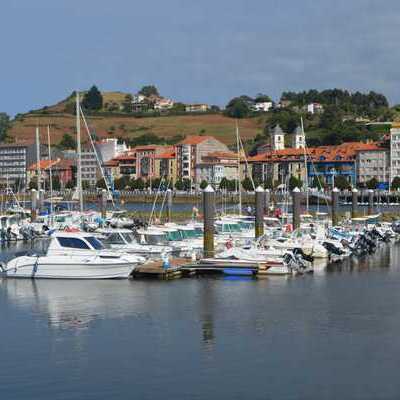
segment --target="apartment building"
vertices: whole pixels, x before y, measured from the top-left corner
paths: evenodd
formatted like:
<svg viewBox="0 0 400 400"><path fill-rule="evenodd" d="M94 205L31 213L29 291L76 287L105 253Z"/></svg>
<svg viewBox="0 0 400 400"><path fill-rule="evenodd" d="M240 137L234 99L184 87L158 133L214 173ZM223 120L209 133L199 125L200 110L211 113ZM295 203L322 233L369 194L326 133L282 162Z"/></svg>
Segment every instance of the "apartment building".
<svg viewBox="0 0 400 400"><path fill-rule="evenodd" d="M238 155L232 152L222 152L218 151L207 154L203 156L201 162L197 163L196 168L196 181L200 183L205 181L218 187L222 179L225 178L229 180L238 179Z"/></svg>
<svg viewBox="0 0 400 400"><path fill-rule="evenodd" d="M36 144L20 144L15 143L11 144L0 144L0 185L18 185L21 189L26 187L27 183L27 168L37 160L37 153ZM47 146L41 145L40 148L40 158L48 158L48 150Z"/></svg>
<svg viewBox="0 0 400 400"><path fill-rule="evenodd" d="M400 123L392 123L390 131L390 161L389 182L391 183L395 177L400 177Z"/></svg>
<svg viewBox="0 0 400 400"><path fill-rule="evenodd" d="M356 167L357 183L362 185L374 178L379 183L382 188L388 188L390 179L390 151L389 147L386 148L372 142L369 147L357 151L356 158Z"/></svg>
<svg viewBox="0 0 400 400"><path fill-rule="evenodd" d="M182 141L176 145L177 172L178 178L191 180L193 187L197 187L200 183L196 174L196 168L197 164L202 162L203 157L211 153L219 151L222 152L229 152L228 146L211 136L197 136L193 135L187 137Z"/></svg>

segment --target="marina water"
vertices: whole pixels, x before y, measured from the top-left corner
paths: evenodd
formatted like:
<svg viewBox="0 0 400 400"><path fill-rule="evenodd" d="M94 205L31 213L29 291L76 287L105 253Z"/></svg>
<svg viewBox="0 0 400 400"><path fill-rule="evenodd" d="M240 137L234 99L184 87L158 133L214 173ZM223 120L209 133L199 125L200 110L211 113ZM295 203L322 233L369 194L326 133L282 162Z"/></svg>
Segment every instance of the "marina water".
<svg viewBox="0 0 400 400"><path fill-rule="evenodd" d="M384 245L374 255L359 259L349 259L340 264L317 269L313 275L256 279L196 278L171 281L124 281L6 280L0 281L0 318L1 334L0 391L2 399L164 399L395 399L400 391L398 368L400 357L400 290L399 245ZM7 249L3 249L2 256L7 257Z"/></svg>

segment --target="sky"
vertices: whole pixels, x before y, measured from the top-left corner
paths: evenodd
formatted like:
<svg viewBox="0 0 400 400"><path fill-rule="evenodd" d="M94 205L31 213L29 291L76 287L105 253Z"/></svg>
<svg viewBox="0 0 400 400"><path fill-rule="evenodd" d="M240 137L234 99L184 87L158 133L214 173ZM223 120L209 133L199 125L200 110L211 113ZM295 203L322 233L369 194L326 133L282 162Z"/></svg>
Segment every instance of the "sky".
<svg viewBox="0 0 400 400"><path fill-rule="evenodd" d="M74 89L85 90L95 84L102 90L136 92L145 84L156 84L162 95L184 102L205 102L211 104L224 105L236 95L264 93L278 101L282 91L335 88L365 91L373 90L385 94L392 105L400 101L398 83L400 59L399 43L400 29L400 1L396 0L160 0L1 0L0 37L0 110L12 115L55 103L70 94Z"/></svg>

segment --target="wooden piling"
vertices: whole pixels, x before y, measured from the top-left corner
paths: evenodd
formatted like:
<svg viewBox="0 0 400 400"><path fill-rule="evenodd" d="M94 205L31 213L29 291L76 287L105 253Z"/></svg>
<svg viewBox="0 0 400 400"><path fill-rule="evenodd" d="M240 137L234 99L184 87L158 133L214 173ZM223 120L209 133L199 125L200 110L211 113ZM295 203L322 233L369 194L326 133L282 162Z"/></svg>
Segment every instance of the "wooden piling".
<svg viewBox="0 0 400 400"><path fill-rule="evenodd" d="M374 205L374 192L371 188L368 192L368 215L373 215Z"/></svg>
<svg viewBox="0 0 400 400"><path fill-rule="evenodd" d="M269 215L269 211L271 198L271 194L269 189L265 189L264 197L265 203L264 215Z"/></svg>
<svg viewBox="0 0 400 400"><path fill-rule="evenodd" d="M167 220L168 222L172 222L172 204L173 202L172 191L171 189L167 189Z"/></svg>
<svg viewBox="0 0 400 400"><path fill-rule="evenodd" d="M45 191L42 189L40 189L38 193L38 201L37 208L39 211L39 212L43 210L44 203Z"/></svg>
<svg viewBox="0 0 400 400"><path fill-rule="evenodd" d="M333 226L337 226L339 222L338 208L339 202L339 189L335 187L332 191L331 206L332 211L331 209L332 224Z"/></svg>
<svg viewBox="0 0 400 400"><path fill-rule="evenodd" d="M37 209L38 203L37 205L38 197L37 190L33 189L31 191L31 222L35 222L37 218Z"/></svg>
<svg viewBox="0 0 400 400"><path fill-rule="evenodd" d="M204 227L203 248L204 258L210 258L214 257L214 229L215 207L215 192L212 186L208 185L203 192L203 211Z"/></svg>
<svg viewBox="0 0 400 400"><path fill-rule="evenodd" d="M358 190L355 188L353 188L352 191L352 205L351 214L352 218L356 218L357 217L358 207Z"/></svg>
<svg viewBox="0 0 400 400"><path fill-rule="evenodd" d="M296 229L300 228L300 224L301 204L301 197L302 195L299 188L297 187L293 190L292 194L292 198L293 210L292 215L293 213L293 229Z"/></svg>
<svg viewBox="0 0 400 400"><path fill-rule="evenodd" d="M101 194L101 200L100 198L101 205L100 203L101 215L102 219L106 219L107 203L107 191L106 189L102 189Z"/></svg>
<svg viewBox="0 0 400 400"><path fill-rule="evenodd" d="M264 214L265 198L265 194L264 189L260 186L256 188L255 193L255 211L256 209L255 218L255 237L257 238L261 237L264 233Z"/></svg>

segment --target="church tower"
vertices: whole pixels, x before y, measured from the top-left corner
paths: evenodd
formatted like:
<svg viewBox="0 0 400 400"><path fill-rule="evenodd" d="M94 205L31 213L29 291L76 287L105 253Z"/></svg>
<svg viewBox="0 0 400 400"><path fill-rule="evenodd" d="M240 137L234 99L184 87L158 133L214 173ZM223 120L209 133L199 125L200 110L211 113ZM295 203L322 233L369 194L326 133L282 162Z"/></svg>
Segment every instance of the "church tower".
<svg viewBox="0 0 400 400"><path fill-rule="evenodd" d="M292 147L298 149L304 149L305 147L305 136L300 126L297 126L297 127L294 133L292 141Z"/></svg>
<svg viewBox="0 0 400 400"><path fill-rule="evenodd" d="M285 148L284 137L284 133L278 123L272 130L271 133L271 146L272 150L281 150Z"/></svg>

